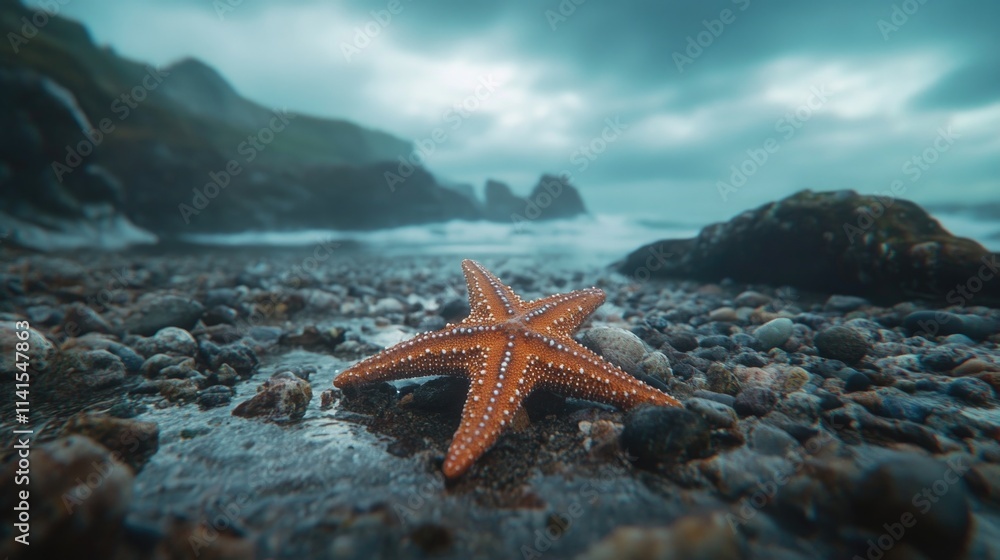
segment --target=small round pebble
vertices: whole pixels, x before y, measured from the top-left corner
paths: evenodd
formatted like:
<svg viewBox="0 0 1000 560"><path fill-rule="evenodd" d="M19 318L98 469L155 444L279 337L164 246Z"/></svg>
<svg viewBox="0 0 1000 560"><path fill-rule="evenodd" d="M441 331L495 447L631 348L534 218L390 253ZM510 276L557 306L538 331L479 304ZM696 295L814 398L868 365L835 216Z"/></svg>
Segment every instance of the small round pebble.
<svg viewBox="0 0 1000 560"><path fill-rule="evenodd" d="M821 357L838 360L848 365L854 365L860 362L871 350L871 346L867 339L855 330L848 327L836 326L825 330L816 335L814 342Z"/></svg>
<svg viewBox="0 0 1000 560"><path fill-rule="evenodd" d="M790 338L793 333L794 324L789 318L778 318L767 322L756 329L753 334L760 343L763 350L768 350L783 345Z"/></svg>
<svg viewBox="0 0 1000 560"><path fill-rule="evenodd" d="M633 410L626 416L621 437L622 446L630 456L634 457L638 465L649 467L661 463L670 463L698 457L709 447L710 429L708 422L701 416L686 409L648 406L643 406Z"/></svg>
<svg viewBox="0 0 1000 560"><path fill-rule="evenodd" d="M258 387L256 395L238 405L232 412L233 416L248 417L261 417L267 420L278 423L299 420L304 416L308 404L312 396L310 383L286 371L275 374Z"/></svg>
<svg viewBox="0 0 1000 560"><path fill-rule="evenodd" d="M216 385L199 392L197 396L197 401L200 407L204 409L213 408L226 405L230 403L234 392L231 388L224 385Z"/></svg>
<svg viewBox="0 0 1000 560"><path fill-rule="evenodd" d="M738 421L738 416L732 407L717 401L701 398L694 397L686 400L683 405L689 410L700 415L714 428L726 429L735 426Z"/></svg>
<svg viewBox="0 0 1000 560"><path fill-rule="evenodd" d="M855 371L848 376L845 385L845 392L852 393L850 392L867 391L872 385L872 383L868 376L860 372Z"/></svg>
<svg viewBox="0 0 1000 560"><path fill-rule="evenodd" d="M638 372L638 365L646 354L646 348L642 340L635 334L620 328L612 327L594 327L583 334L581 338L582 344L600 355L612 363L631 373Z"/></svg>
<svg viewBox="0 0 1000 560"><path fill-rule="evenodd" d="M743 417L752 416L763 416L769 413L773 408L777 402L778 398L777 394L769 388L756 386L751 386L743 390L736 398L734 404L734 408L738 414Z"/></svg>

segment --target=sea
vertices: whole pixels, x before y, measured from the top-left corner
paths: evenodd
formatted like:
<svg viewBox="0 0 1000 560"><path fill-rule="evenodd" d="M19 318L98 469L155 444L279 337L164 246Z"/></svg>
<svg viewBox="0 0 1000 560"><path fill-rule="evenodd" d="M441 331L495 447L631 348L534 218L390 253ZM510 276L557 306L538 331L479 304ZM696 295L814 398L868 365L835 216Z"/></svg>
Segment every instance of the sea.
<svg viewBox="0 0 1000 560"><path fill-rule="evenodd" d="M565 220L537 221L517 224L480 221L454 221L367 231L351 231L324 229L310 229L294 231L257 231L223 234L192 234L182 237L183 242L209 246L224 246L305 247L319 243L347 242L372 249L387 255L429 253L460 256L519 255L573 255L586 260L613 262L645 244L664 239L694 237L707 224L703 222L666 221L661 218L614 214L595 214ZM972 238L994 252L1000 252L1000 223L983 219L967 213L943 213L935 216L943 226L955 235Z"/></svg>

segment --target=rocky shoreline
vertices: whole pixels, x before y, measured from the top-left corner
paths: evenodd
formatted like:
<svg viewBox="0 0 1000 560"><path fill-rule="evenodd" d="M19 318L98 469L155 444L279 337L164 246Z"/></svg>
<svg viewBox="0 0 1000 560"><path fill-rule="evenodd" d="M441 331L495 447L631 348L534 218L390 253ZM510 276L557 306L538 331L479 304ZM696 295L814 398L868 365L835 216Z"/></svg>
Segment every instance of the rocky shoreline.
<svg viewBox="0 0 1000 560"><path fill-rule="evenodd" d="M33 462L32 495L35 505L33 542L53 554L95 550L109 557L407 558L438 557L648 558L668 549L687 558L992 558L1000 555L1000 407L999 311L982 306L935 309L913 301L879 306L859 297L803 291L780 285L646 281L560 259L486 258L482 261L526 299L596 285L609 296L578 339L622 368L684 401L684 409L639 409L629 412L540 392L527 402L528 424L506 434L464 477L446 484L440 464L458 421L464 382L446 378L377 385L350 395L332 389L333 377L356 360L414 334L461 319L468 310L457 258L431 256L385 258L344 247L319 260L311 249L278 251L134 252L122 254L43 255L6 251L0 271L0 337L7 352L15 320L31 323ZM3 388L13 390L12 357L3 354ZM3 476L3 500L11 500L11 476ZM9 516L14 504L4 502L0 515Z"/></svg>

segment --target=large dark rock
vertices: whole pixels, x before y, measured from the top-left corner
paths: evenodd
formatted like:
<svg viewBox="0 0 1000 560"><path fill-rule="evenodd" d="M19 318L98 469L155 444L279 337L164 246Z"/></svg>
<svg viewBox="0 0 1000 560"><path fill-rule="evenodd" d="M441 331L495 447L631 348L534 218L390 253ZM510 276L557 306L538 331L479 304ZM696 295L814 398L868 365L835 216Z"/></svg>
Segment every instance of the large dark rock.
<svg viewBox="0 0 1000 560"><path fill-rule="evenodd" d="M952 235L920 207L910 201L857 194L853 191L817 192L806 190L789 197L740 214L728 222L707 226L693 239L663 240L640 248L615 265L621 273L640 279L655 277L684 277L714 281L729 278L742 282L790 285L817 291L859 295L884 301L900 301L916 297L946 300L953 305L970 303L958 288L964 287L984 269L991 274L999 258L974 241ZM973 301L978 304L1000 303L1000 282L974 282Z"/></svg>
<svg viewBox="0 0 1000 560"><path fill-rule="evenodd" d="M62 163L68 158L67 151L77 149L83 141L85 151L93 146L81 132L95 127L77 105L72 93L53 80L31 70L0 68L0 128L5 132L0 139L0 221L14 244L42 250L70 249L85 246L115 249L132 244L155 242L154 236L132 224L123 214L124 190L117 178L94 160L77 156L68 161L79 164L73 167Z"/></svg>

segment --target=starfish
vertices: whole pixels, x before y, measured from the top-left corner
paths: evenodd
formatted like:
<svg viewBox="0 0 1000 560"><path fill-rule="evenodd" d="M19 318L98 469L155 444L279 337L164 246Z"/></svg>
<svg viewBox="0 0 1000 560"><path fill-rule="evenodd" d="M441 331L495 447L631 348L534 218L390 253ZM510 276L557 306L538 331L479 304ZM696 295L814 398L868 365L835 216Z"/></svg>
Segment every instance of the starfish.
<svg viewBox="0 0 1000 560"><path fill-rule="evenodd" d="M470 315L460 323L447 325L443 329L418 335L357 363L340 374L334 381L335 386L342 389L368 383L434 375L466 376L471 380L459 427L455 434L443 466L445 477L455 478L466 472L473 463L493 445L511 421L524 399L536 389L543 388L570 397L607 403L626 410L643 403L664 406L682 406L676 399L640 381L575 341L571 336L589 315L606 301L604 292L595 287L525 302L482 265L472 260L463 260L462 265L469 291Z"/></svg>

